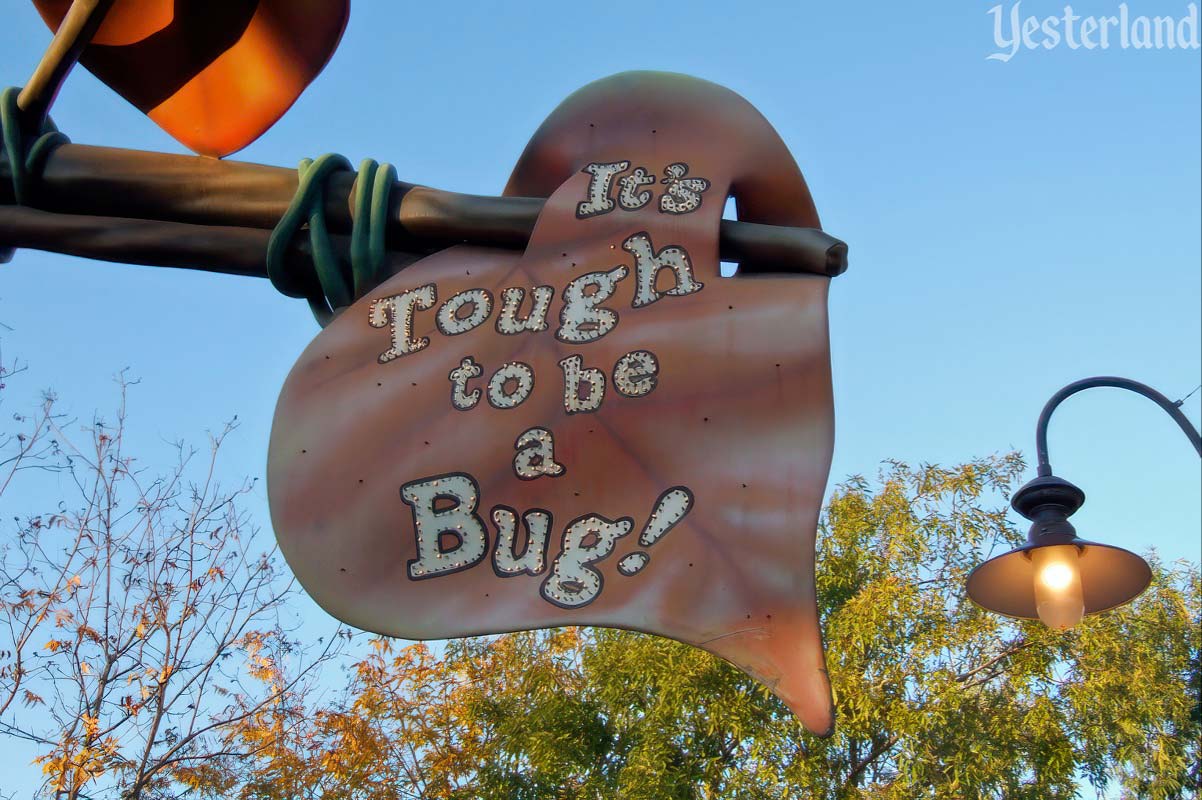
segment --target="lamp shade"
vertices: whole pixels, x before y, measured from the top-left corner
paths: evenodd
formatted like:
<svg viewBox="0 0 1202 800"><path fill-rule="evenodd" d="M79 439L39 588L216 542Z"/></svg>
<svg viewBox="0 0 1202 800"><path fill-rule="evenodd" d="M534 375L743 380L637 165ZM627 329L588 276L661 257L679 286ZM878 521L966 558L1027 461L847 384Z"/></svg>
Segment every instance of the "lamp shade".
<svg viewBox="0 0 1202 800"><path fill-rule="evenodd" d="M1136 554L1118 547L1073 538L1047 543L1030 543L987 561L973 570L967 581L967 594L974 602L986 609L1007 616L1026 619L1038 619L1035 585L1035 565L1031 554L1038 548L1072 543L1077 548L1085 615L1098 613L1130 602L1147 588L1151 580L1151 569L1145 560Z"/></svg>

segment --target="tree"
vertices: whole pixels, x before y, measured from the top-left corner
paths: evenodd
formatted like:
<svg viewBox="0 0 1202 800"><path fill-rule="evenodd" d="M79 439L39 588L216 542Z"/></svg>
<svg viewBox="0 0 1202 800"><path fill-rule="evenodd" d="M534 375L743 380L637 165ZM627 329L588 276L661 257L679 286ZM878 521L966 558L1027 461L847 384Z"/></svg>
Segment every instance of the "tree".
<svg viewBox="0 0 1202 800"><path fill-rule="evenodd" d="M207 459L180 443L175 470L154 477L125 452L125 381L121 406L112 425L95 419L77 447L49 396L36 415L14 417L21 430L0 443L0 497L12 492L23 471L53 471L72 491L55 512L13 517L15 528L0 552L0 732L36 743L47 793L67 799L109 796L144 798L178 796L218 757L243 756L265 746L264 736L233 749L221 732L269 708L282 710L301 703L323 663L333 654L336 640L302 647L287 626L289 601L295 591L273 552L256 552L255 533L237 502L252 488L249 482L225 489L214 475L218 451L232 424L211 439Z"/></svg>
<svg viewBox="0 0 1202 800"><path fill-rule="evenodd" d="M987 553L1011 547L1023 537L1006 519L1002 502L1024 469L1016 454L946 468L889 463L877 484L855 477L837 489L823 519L818 557L820 600L839 715L836 736L824 741L807 734L770 693L721 660L672 641L613 630L555 630L449 642L441 651L375 638L371 652L357 663L343 699L314 709L281 747L241 760L221 760L219 789L245 797L554 799L579 798L725 798L1024 799L1073 798L1085 782L1100 787L1116 781L1126 797L1159 799L1199 797L1199 661L1202 597L1197 564L1155 565L1153 587L1132 606L1087 620L1067 635L990 615L964 599L966 573ZM247 719L239 736L249 741L270 722Z"/></svg>
<svg viewBox="0 0 1202 800"><path fill-rule="evenodd" d="M332 655L328 645L305 649L285 626L291 587L270 554L253 557L253 531L236 502L249 486L221 489L213 463L226 431L214 438L207 460L182 447L178 469L153 479L124 453L125 415L86 428L86 449L74 448L50 397L36 416L16 418L21 432L0 441L0 498L29 470L53 471L78 493L53 513L19 517L0 564L0 731L37 743L48 793L63 797L206 797L428 800L705 799L943 800L1071 798L1086 784L1119 786L1124 798L1179 800L1202 795L1202 581L1196 564L1154 565L1154 585L1136 602L1062 634L985 613L964 598L963 581L973 564L1023 539L1006 518L1004 501L1024 470L1013 453L948 468L888 463L878 481L852 478L835 490L823 517L817 558L819 599L839 717L836 734L826 741L809 735L769 692L722 660L669 640L612 630L561 629L455 641L433 646L373 638L332 697L311 691Z"/></svg>

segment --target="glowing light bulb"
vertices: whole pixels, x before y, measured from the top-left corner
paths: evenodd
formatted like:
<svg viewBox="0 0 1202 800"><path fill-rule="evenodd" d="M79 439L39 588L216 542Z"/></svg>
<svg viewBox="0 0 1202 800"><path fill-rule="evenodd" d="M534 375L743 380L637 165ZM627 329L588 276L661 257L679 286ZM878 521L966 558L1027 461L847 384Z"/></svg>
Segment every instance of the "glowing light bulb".
<svg viewBox="0 0 1202 800"><path fill-rule="evenodd" d="M1054 545L1035 549L1032 553L1035 577L1034 584L1037 612L1042 622L1050 628L1057 630L1066 630L1075 626L1084 614L1084 603L1078 559L1078 548L1074 545Z"/></svg>
<svg viewBox="0 0 1202 800"><path fill-rule="evenodd" d="M1072 580L1073 576L1072 569L1063 563L1052 563L1045 566L1040 576L1040 578L1047 588L1054 591L1061 591L1068 587Z"/></svg>

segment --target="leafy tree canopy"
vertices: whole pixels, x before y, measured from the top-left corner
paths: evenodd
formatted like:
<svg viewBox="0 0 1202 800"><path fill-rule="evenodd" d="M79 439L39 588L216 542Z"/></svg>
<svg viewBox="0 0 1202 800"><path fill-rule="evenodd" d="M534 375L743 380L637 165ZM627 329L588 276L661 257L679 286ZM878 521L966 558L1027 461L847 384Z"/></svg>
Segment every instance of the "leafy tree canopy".
<svg viewBox="0 0 1202 800"><path fill-rule="evenodd" d="M0 500L23 479L46 474L69 490L50 513L14 517L0 551L0 733L36 744L45 796L148 798L196 797L466 800L783 800L802 797L830 800L1048 800L1108 786L1127 798L1181 800L1202 794L1202 585L1197 564L1154 564L1153 586L1134 603L1062 633L986 613L964 598L963 582L974 565L1024 538L1006 518L1005 501L1025 469L1016 453L947 467L889 463L876 481L855 477L837 488L822 519L817 557L819 600L839 720L833 738L811 737L768 691L722 660L670 640L608 629L561 629L455 641L432 647L377 638L338 675L330 643L303 641L285 626L292 590L270 554L248 552L249 521L237 505L248 487L223 490L215 478L216 436L207 460L182 447L177 469L156 478L124 451L125 409L111 426L96 421L76 445L48 400L36 415L13 415L18 430L0 438Z"/></svg>
<svg viewBox="0 0 1202 800"><path fill-rule="evenodd" d="M672 641L622 631L565 629L450 642L439 648L374 639L370 653L353 667L345 697L310 709L270 707L227 735L236 743L275 729L288 732L252 759L230 760L191 781L197 789L246 797L563 799L823 798L1044 800L1076 797L1085 785L1120 787L1125 797L1159 800L1200 796L1199 690L1202 602L1197 564L1155 565L1153 586L1132 606L1086 620L1067 635L983 612L964 597L967 572L985 556L1012 547L1024 537L1006 518L1004 500L1024 471L1019 456L1007 455L950 467L889 464L876 483L856 477L836 489L819 535L818 586L838 717L836 734L827 741L810 736L767 690L718 658Z"/></svg>

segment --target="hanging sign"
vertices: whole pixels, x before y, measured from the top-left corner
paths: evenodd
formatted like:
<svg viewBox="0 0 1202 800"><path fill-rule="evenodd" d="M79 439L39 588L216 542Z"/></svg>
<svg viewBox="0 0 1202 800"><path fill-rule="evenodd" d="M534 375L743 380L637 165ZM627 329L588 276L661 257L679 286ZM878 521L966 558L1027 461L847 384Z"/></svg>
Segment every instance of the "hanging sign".
<svg viewBox="0 0 1202 800"><path fill-rule="evenodd" d="M115 3L80 56L82 64L183 144L203 155L224 156L250 144L279 119L320 72L339 44L349 13L349 0L125 0ZM57 30L71 5L71 0L33 0L37 10L51 28Z"/></svg>
<svg viewBox="0 0 1202 800"><path fill-rule="evenodd" d="M682 76L632 72L585 87L562 104L536 133L514 171L506 195L549 197L524 253L457 245L410 265L341 313L305 350L282 388L272 433L267 477L272 519L282 550L304 587L329 613L360 628L412 639L443 638L566 625L612 626L668 636L724 657L771 688L815 734L829 735L834 721L814 594L814 536L832 452L833 426L825 277L794 274L719 274L719 228L727 196L735 196L742 221L817 228L818 218L801 173L775 131L749 103L726 89Z"/></svg>

